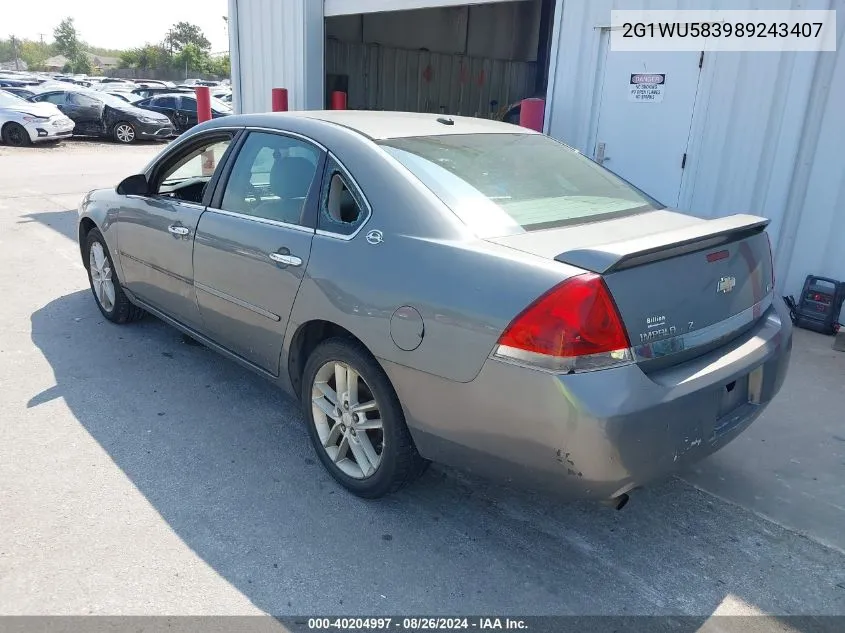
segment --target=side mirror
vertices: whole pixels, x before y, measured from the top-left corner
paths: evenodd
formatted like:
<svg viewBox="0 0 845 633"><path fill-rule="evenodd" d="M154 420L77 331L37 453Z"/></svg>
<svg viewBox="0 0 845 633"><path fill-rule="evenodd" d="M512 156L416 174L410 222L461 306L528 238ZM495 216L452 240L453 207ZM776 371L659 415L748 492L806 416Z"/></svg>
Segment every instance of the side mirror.
<svg viewBox="0 0 845 633"><path fill-rule="evenodd" d="M123 180L117 187L117 193L123 195L131 195L144 196L149 194L149 184L145 175L141 174L133 175Z"/></svg>

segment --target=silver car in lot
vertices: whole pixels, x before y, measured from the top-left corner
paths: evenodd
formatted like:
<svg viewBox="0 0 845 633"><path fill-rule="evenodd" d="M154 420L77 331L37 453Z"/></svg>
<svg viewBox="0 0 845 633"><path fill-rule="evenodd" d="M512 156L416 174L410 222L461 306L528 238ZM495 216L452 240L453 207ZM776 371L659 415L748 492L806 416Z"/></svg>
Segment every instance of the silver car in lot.
<svg viewBox="0 0 845 633"><path fill-rule="evenodd" d="M740 214L708 221L669 210L576 151L545 136L506 123L425 114L339 111L229 116L197 126L114 189L92 191L79 208L79 244L97 304L106 319L123 324L150 312L224 355L270 379L301 401L317 456L336 480L358 496L379 497L411 481L433 460L525 486L548 488L570 498L626 500L629 491L716 451L741 433L776 395L787 372L792 340L791 322L782 300L774 295L773 267L764 218Z"/></svg>

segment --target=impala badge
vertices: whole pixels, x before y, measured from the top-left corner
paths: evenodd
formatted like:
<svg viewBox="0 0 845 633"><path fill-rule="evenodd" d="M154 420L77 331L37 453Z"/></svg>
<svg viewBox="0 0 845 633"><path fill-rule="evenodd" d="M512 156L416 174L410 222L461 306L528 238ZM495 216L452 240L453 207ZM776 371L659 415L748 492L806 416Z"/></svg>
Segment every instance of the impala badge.
<svg viewBox="0 0 845 633"><path fill-rule="evenodd" d="M377 230L370 230L366 235L366 239L370 244L375 245L382 243L384 240L382 231Z"/></svg>
<svg viewBox="0 0 845 633"><path fill-rule="evenodd" d="M731 293L736 284L736 279L732 276L728 276L726 277L721 277L721 278L717 286L717 293Z"/></svg>

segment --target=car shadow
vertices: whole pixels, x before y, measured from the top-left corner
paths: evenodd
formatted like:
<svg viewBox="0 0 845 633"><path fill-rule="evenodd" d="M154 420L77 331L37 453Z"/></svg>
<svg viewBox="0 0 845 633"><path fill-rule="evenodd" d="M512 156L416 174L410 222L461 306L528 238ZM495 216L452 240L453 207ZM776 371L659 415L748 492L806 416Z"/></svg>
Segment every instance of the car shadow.
<svg viewBox="0 0 845 633"><path fill-rule="evenodd" d="M77 228L78 213L74 208L69 210L42 212L33 213L22 216L26 219L18 221L19 223L32 222L37 222L46 226L66 237L74 242L78 241Z"/></svg>
<svg viewBox="0 0 845 633"><path fill-rule="evenodd" d="M693 631L730 599L773 614L844 613L845 556L833 561L829 550L677 481L637 492L622 513L592 503L564 504L547 496L495 486L435 465L414 485L382 501L364 501L342 491L321 467L312 450L297 404L269 383L199 345L186 345L180 333L151 317L130 326L116 326L101 318L87 289L55 299L31 315L32 340L51 366L56 385L30 398L29 409L61 397L77 419L187 546L262 610L272 614L477 613L549 615L693 615L672 630Z"/></svg>

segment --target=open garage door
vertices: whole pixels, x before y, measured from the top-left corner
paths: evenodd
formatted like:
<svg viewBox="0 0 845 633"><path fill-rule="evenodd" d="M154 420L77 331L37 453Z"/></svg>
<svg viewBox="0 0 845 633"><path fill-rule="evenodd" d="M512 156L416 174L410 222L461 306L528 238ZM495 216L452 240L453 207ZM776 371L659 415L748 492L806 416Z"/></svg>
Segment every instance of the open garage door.
<svg viewBox="0 0 845 633"><path fill-rule="evenodd" d="M495 118L517 122L519 117L518 102L527 97L545 97L554 0L515 0L446 6L444 0L428 0L430 7L411 10L370 12L347 15L328 15L325 19L326 108L331 107L331 92L347 92L347 107L351 109L412 111ZM391 7L391 2L380 2L378 7ZM424 4L425 0L414 1L416 7ZM327 14L332 6L326 2Z"/></svg>

